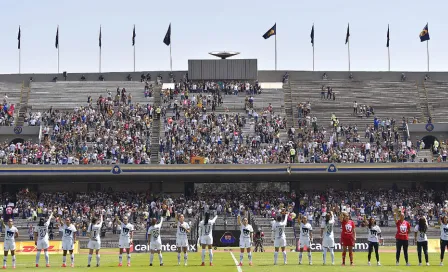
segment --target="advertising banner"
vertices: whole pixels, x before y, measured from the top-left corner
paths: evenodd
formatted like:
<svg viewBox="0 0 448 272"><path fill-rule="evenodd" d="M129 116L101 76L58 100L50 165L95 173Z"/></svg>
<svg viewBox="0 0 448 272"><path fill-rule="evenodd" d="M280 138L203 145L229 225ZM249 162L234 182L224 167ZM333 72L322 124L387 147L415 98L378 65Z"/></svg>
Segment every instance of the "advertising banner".
<svg viewBox="0 0 448 272"><path fill-rule="evenodd" d="M134 253L149 253L150 251L147 241L141 240L134 240L133 243L131 250ZM163 252L175 252L177 251L176 242L175 240L171 240L169 241L162 241L162 245L161 250ZM188 251L191 252L197 252L197 244L195 241L189 240L189 244Z"/></svg>
<svg viewBox="0 0 448 272"><path fill-rule="evenodd" d="M367 252L368 250L368 242L367 238L358 238L356 241L354 248L354 251L361 252ZM309 244L312 251L321 251L322 249L322 243L321 239L315 239L313 243ZM342 246L340 242L340 238L335 238L335 246L334 248L335 252L341 252L342 250ZM300 239L296 239L296 251L299 251Z"/></svg>
<svg viewBox="0 0 448 272"><path fill-rule="evenodd" d="M36 248L35 243L31 241L26 241L28 242L16 242L16 248L15 253L21 255L19 254L26 255L35 255L37 251ZM48 250L49 254L58 254L62 253L62 241L50 241ZM77 241L74 246L74 253L77 254L79 253L79 245L78 241ZM0 243L0 248L3 248L4 244L4 242Z"/></svg>

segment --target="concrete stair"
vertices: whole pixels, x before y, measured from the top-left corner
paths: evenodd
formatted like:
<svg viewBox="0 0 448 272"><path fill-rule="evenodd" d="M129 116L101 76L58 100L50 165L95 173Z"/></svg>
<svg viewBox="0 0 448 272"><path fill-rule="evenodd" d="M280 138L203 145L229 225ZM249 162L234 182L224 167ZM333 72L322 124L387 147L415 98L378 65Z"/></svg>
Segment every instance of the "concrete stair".
<svg viewBox="0 0 448 272"><path fill-rule="evenodd" d="M158 164L159 162L159 152L160 144L161 122L161 118L157 118L156 109L161 106L162 103L160 94L161 92L161 85L160 87L159 85L154 88L153 93L153 105L154 109L153 118L151 126L151 156L150 160L151 164Z"/></svg>
<svg viewBox="0 0 448 272"><path fill-rule="evenodd" d="M15 126L23 126L25 122L26 115L28 108L28 104L31 90L30 81L26 81L22 86L21 94L20 97L20 101L17 106L17 116L15 119Z"/></svg>

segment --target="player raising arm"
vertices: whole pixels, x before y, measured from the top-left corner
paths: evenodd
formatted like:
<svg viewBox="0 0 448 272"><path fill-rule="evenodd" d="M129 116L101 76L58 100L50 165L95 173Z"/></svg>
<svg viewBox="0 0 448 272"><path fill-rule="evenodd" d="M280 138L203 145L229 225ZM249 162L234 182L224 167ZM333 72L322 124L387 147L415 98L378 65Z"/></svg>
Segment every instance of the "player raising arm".
<svg viewBox="0 0 448 272"><path fill-rule="evenodd" d="M246 248L248 254L249 266L252 266L252 258L251 247L253 240L253 230L252 226L248 223L248 218L244 217L241 222L241 217L242 216L238 215L237 220L237 222L240 227L241 232L240 237L240 261L239 266L242 266L243 264L244 251Z"/></svg>
<svg viewBox="0 0 448 272"><path fill-rule="evenodd" d="M285 249L286 247L286 241L285 228L286 226L289 213L286 213L284 219L282 219L282 215L281 214L277 215L276 220L272 222L272 230L274 233L274 245L275 249L274 258L274 265L278 264L277 263L279 249L281 247L285 266L287 263L287 257ZM284 208L283 211L285 211Z"/></svg>
<svg viewBox="0 0 448 272"><path fill-rule="evenodd" d="M371 255L374 249L375 253L378 267L379 266L381 266L379 256L379 243L381 236L381 229L377 225L375 220L372 216L368 221L364 217L364 223L367 227L368 237L369 246L368 247L368 264L370 267L371 263Z"/></svg>
<svg viewBox="0 0 448 272"><path fill-rule="evenodd" d="M188 233L190 233L190 227L188 223L186 222L183 214L176 214L178 215L174 218L177 222L176 244L178 253L177 257L178 259L178 265L180 265L181 253L182 250L184 253L184 265L187 266L187 262L188 256L187 252L189 244L188 243Z"/></svg>
<svg viewBox="0 0 448 272"><path fill-rule="evenodd" d="M131 266L131 259L130 248L133 241L134 230L134 226L130 223L128 217L126 216L123 217L123 222L121 222L117 214L116 219L117 223L121 225L121 232L119 236L119 265L117 266L121 267L122 265L122 259L123 249L125 249L127 254L127 267Z"/></svg>
<svg viewBox="0 0 448 272"><path fill-rule="evenodd" d="M322 222L321 227L322 249L323 247L323 263L325 266L326 262L326 258L327 250L329 250L331 254L331 257L332 265L334 265L334 248L335 244L334 239L334 224L335 222L333 212L329 211L325 216L325 221Z"/></svg>
<svg viewBox="0 0 448 272"><path fill-rule="evenodd" d="M302 257L304 248L306 248L308 255L309 265L312 265L312 260L311 249L310 245L313 238L312 233L312 226L307 221L307 216L305 215L302 216L299 212L298 217L298 222L300 223L299 250L300 250L299 257L299 264L302 264Z"/></svg>
<svg viewBox="0 0 448 272"><path fill-rule="evenodd" d="M36 261L36 267L38 267L40 258L41 250L43 249L44 251L46 263L46 267L50 267L49 260L49 256L48 252L49 242L48 230L51 220L53 217L53 213L52 211L47 221L42 217L41 217L39 222L34 231L34 236L35 244L37 248Z"/></svg>
<svg viewBox="0 0 448 272"><path fill-rule="evenodd" d="M160 222L161 223L157 224L157 219L152 217L151 221L151 225L148 229L147 235L147 239L149 243L150 253L150 266L152 266L153 261L154 257L154 253L157 252L159 258L160 266L163 266L163 257L161 251L161 234L160 236L161 229L163 222L163 217L160 218Z"/></svg>
<svg viewBox="0 0 448 272"><path fill-rule="evenodd" d="M100 265L100 256L99 252L101 248L101 240L100 235L101 229L103 222L103 215L100 216L100 220L98 223L98 218L97 218L93 216L92 217L91 223L88 229L89 242L88 243L89 252L88 259L88 267L90 267L92 258L93 252L95 249L97 266L98 268Z"/></svg>
<svg viewBox="0 0 448 272"><path fill-rule="evenodd" d="M199 224L200 242L202 249L202 261L201 266L205 266L205 250L207 246L209 251L209 256L210 266L213 266L213 252L212 248L213 242L213 237L212 233L213 229L213 225L214 225L218 216L217 215L212 219L210 219L210 213L206 212L204 216L204 218Z"/></svg>
<svg viewBox="0 0 448 272"><path fill-rule="evenodd" d="M401 250L401 248L403 248L404 256L406 263L407 266L411 266L410 265L408 261L408 253L409 237L408 237L410 230L411 226L410 226L409 222L405 221L403 212L399 212L399 216L397 218L398 208L394 214L394 218L396 225L397 230L396 237L396 265L399 265L400 256Z"/></svg>
<svg viewBox="0 0 448 272"><path fill-rule="evenodd" d="M346 212L342 212L340 220L341 222L341 229L342 227L341 236L341 243L343 248L342 259L342 264L344 267L345 263L347 248L349 252L350 264L350 265L354 265L353 258L353 248L355 244L356 236L355 226L354 223L350 218L348 213Z"/></svg>
<svg viewBox="0 0 448 272"><path fill-rule="evenodd" d="M63 227L62 246L63 252L63 262L62 267L66 267L66 259L67 251L71 252L70 253L71 261L71 267L74 267L74 251L73 253L75 243L76 241L76 228L71 222L70 218L66 218L65 223Z"/></svg>
<svg viewBox="0 0 448 272"><path fill-rule="evenodd" d="M18 238L19 234L18 230L13 224L13 220L10 218L7 225L4 224L3 217L0 222L5 230L4 243L4 252L3 265L3 269L6 269L8 252L10 251L11 252L12 262L12 267L14 270L16 266L15 247L16 249L15 239Z"/></svg>

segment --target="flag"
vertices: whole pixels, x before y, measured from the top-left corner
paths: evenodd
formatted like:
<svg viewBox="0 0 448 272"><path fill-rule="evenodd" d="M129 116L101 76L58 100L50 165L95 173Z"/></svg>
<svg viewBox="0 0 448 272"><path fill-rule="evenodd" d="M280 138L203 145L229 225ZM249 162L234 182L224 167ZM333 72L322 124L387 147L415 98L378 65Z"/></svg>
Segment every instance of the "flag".
<svg viewBox="0 0 448 272"><path fill-rule="evenodd" d="M163 43L167 45L168 47L171 43L171 22L164 38Z"/></svg>
<svg viewBox="0 0 448 272"><path fill-rule="evenodd" d="M387 37L387 45L385 46L389 47L390 35L389 29L389 25L388 24Z"/></svg>
<svg viewBox="0 0 448 272"><path fill-rule="evenodd" d="M421 31L419 36L420 36L421 43L422 42L430 40L428 25L428 22L422 31Z"/></svg>
<svg viewBox="0 0 448 272"><path fill-rule="evenodd" d="M274 26L269 29L263 36L264 39L267 39L274 35L276 35L276 24L274 24Z"/></svg>
<svg viewBox="0 0 448 272"><path fill-rule="evenodd" d="M349 41L350 33L349 27L349 24L348 24L346 36L346 40L345 43L346 45Z"/></svg>
<svg viewBox="0 0 448 272"><path fill-rule="evenodd" d="M135 39L136 35L135 28L135 24L133 30L132 42L132 46L135 46Z"/></svg>
<svg viewBox="0 0 448 272"><path fill-rule="evenodd" d="M59 44L59 27L57 27L57 31L55 41L55 48L58 48Z"/></svg>
<svg viewBox="0 0 448 272"><path fill-rule="evenodd" d="M18 38L17 37L18 41L18 49L21 49L21 29L19 25Z"/></svg>
<svg viewBox="0 0 448 272"><path fill-rule="evenodd" d="M311 34L310 34L312 46L314 47L314 24L312 27Z"/></svg>
<svg viewBox="0 0 448 272"><path fill-rule="evenodd" d="M101 49L102 45L102 34L101 27L100 25L99 39L99 46Z"/></svg>

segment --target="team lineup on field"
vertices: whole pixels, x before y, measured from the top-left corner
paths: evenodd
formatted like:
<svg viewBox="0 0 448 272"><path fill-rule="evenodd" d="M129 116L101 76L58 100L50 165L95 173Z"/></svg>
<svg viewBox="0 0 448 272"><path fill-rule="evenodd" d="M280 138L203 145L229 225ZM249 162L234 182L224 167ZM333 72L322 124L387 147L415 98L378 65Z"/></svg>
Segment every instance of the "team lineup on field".
<svg viewBox="0 0 448 272"><path fill-rule="evenodd" d="M306 216L299 215L297 219L300 225L298 264L303 265L303 251L307 253L308 265L313 265L311 245L314 239L320 239L322 243L322 255L315 251L314 255L319 254L319 265L340 265L345 266L347 251L351 267L355 265L355 258L354 247L357 233L355 225L347 213L342 212L340 218L342 230L341 234L342 254L341 262L335 261L335 216L331 210L323 218L319 231L313 236L313 229ZM257 262L266 265L280 266L288 264L288 258L285 228L287 224L288 212L282 215L278 215L272 223L272 228L274 244L274 257L272 261L269 253L256 253L256 263L253 259L252 247L254 243L254 231L246 217L238 216L237 223L240 227L240 246L239 262L235 250L224 251L218 250L220 256L229 254L240 272L242 266L257 266ZM437 258L435 254L428 254L428 239L426 233L429 226L425 217L421 217L413 230L402 213L393 213L397 230L396 237L396 244L395 265L400 265L400 254L403 249L404 265L411 266L409 255L409 240L413 237L417 245L417 257L419 266L423 265L430 266L430 256L432 261ZM212 217L208 211L199 223L199 243L202 249L200 253L202 262L198 262L198 255L192 255L196 263L192 266L214 266L213 237L213 227L218 216ZM101 242L100 231L103 220L103 215L92 217L88 230L89 241L88 246L87 267L101 267ZM170 265L188 266L189 250L188 234L191 230L183 215L179 214L176 218L177 229L176 236L177 262L173 260L172 254L169 254ZM147 232L147 239L149 250L149 266L155 265L154 258L157 253L159 267L165 265L162 253L162 244L161 229L163 221L162 216L159 221L153 217ZM363 225L368 233L368 248L367 261L357 259L358 263L370 265L373 252L377 266L381 266L380 258L381 230L374 218L364 219ZM36 249L35 268L39 267L41 251L45 252L45 267L50 267L49 242L48 230L53 212L46 221L42 216L34 230L34 241ZM134 227L126 216L121 219L116 217L123 230L119 235L119 245L118 264L113 266L123 267L123 254L126 253L126 266L131 267L131 250L133 242ZM16 240L20 235L13 223L13 219L9 219L6 225L2 222L5 231L3 269L8 268L8 258L9 252L11 257L11 267L29 267L29 263L22 263L18 265L15 253L16 247ZM62 233L62 250L63 254L61 267L67 267L67 254L69 253L71 267L75 267L75 258L74 249L76 242L76 229L69 218L65 218ZM440 220L440 261L438 265L443 266L444 252L448 245L448 217L444 216ZM106 266L111 267L110 251L108 252ZM278 262L278 257L280 250L283 258L283 263ZM138 254L138 264L142 265L142 254ZM297 262L290 258L289 266ZM96 262L91 262L95 254ZM80 262L85 264L85 259Z"/></svg>

